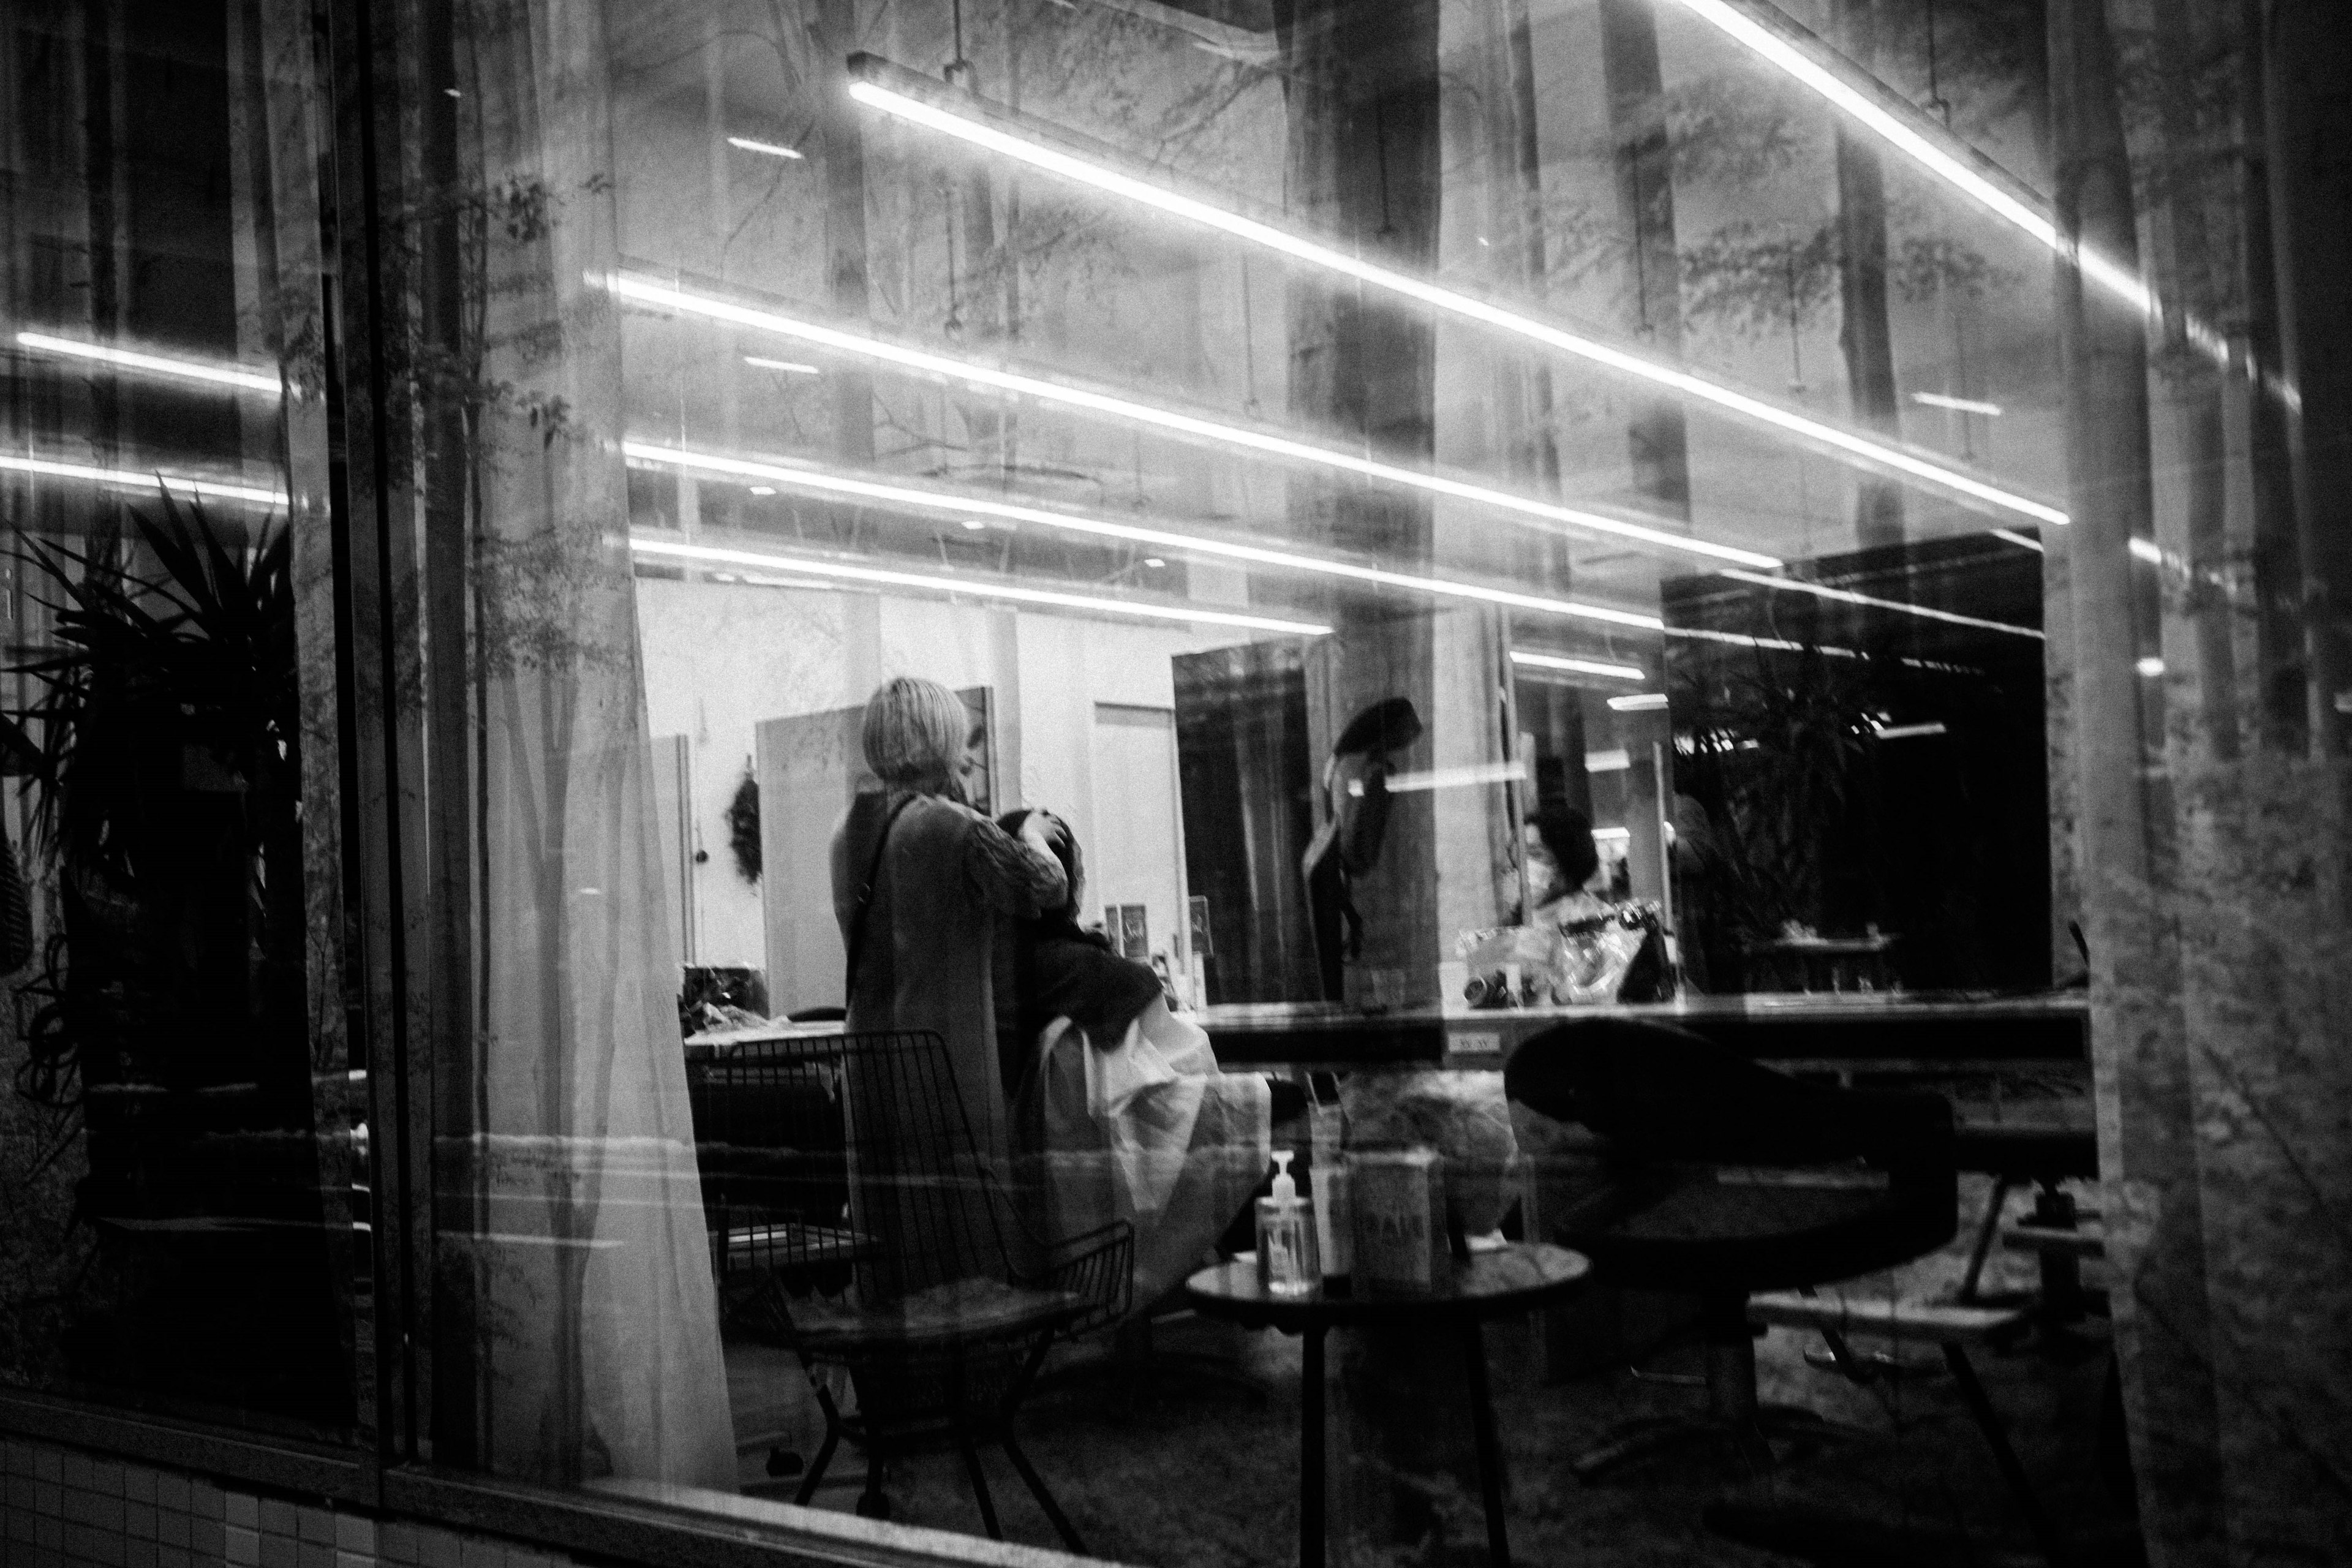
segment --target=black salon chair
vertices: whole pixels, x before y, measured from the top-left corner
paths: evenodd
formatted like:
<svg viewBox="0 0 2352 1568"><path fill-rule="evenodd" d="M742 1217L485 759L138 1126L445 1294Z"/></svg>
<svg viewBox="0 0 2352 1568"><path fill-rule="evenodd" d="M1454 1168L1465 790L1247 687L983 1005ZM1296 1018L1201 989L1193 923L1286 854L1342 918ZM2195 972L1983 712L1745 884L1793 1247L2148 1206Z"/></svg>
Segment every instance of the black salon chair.
<svg viewBox="0 0 2352 1568"><path fill-rule="evenodd" d="M1600 1017L1557 1026L1522 1044L1505 1069L1509 1099L1548 1118L1580 1124L1601 1139L1597 1179L1547 1221L1551 1239L1591 1258L1594 1282L1622 1289L1687 1293L1700 1300L1711 1410L1706 1416L1640 1424L1574 1464L1583 1478L1697 1440L1729 1444L1748 1464L1770 1464L1772 1438L1816 1439L1837 1433L1811 1411L1759 1405L1748 1298L1754 1292L1811 1289L1910 1261L1943 1247L1957 1228L1951 1109L1940 1095L1841 1089L1794 1080L1680 1029L1625 1018Z"/></svg>

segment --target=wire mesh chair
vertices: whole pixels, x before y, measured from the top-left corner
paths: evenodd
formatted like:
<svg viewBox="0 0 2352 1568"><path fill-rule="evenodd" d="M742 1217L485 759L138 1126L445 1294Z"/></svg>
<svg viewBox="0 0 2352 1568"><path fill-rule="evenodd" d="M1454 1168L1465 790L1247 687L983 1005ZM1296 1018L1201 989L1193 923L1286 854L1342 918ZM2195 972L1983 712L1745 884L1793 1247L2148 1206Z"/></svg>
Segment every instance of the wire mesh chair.
<svg viewBox="0 0 2352 1568"><path fill-rule="evenodd" d="M845 1434L864 1447L868 1463L858 1513L885 1518L884 1477L890 1456L944 1435L960 1450L988 1534L1002 1537L976 1446L986 1439L1001 1447L1068 1547L1084 1551L1076 1533L1013 1436L1013 1420L1051 1343L1124 1317L1130 1291L1134 1236L1123 1220L1077 1237L1045 1241L1024 1223L1019 1201L981 1155L941 1038L932 1032L857 1034L749 1042L727 1055L688 1062L688 1079L723 1321L729 1329L796 1352L824 1417L826 1433L794 1500L808 1503ZM855 1415L840 1411L824 1370L845 1368L858 1396Z"/></svg>

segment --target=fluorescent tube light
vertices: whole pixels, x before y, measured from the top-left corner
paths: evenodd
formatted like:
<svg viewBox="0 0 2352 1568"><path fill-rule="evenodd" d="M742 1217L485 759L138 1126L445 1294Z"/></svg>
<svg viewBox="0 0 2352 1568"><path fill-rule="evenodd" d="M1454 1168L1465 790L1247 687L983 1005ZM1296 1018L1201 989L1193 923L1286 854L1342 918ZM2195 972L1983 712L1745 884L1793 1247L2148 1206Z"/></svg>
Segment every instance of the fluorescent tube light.
<svg viewBox="0 0 2352 1568"><path fill-rule="evenodd" d="M1629 843L1632 836L1630 828L1622 826L1593 827L1591 836L1596 843Z"/></svg>
<svg viewBox="0 0 2352 1568"><path fill-rule="evenodd" d="M1579 357L1975 500L2059 526L2067 521L2062 510L1979 479L1958 469L1688 370L1388 268L1312 239L1005 130L960 110L979 101L953 88L933 87L866 55L852 58L852 69L865 74L851 86L851 97L863 104L1068 180L1219 232L1311 266L1561 353ZM891 81L926 93L919 98L873 79L886 73Z"/></svg>
<svg viewBox="0 0 2352 1568"><path fill-rule="evenodd" d="M2046 552L2043 545L2034 538L2004 529L1990 530L1993 537L2000 539L2014 545L2040 553Z"/></svg>
<svg viewBox="0 0 2352 1568"><path fill-rule="evenodd" d="M164 489L202 498L232 500L265 507L287 506L289 498L284 492L175 475L100 468L88 465L0 455L0 471L11 471L152 492L160 485Z"/></svg>
<svg viewBox="0 0 2352 1568"><path fill-rule="evenodd" d="M969 530L975 521L1024 522L1066 531L1151 545L1447 598L1462 599L1535 613L1585 619L1654 632L1664 629L1660 617L1578 601L1556 599L1451 580L1393 572L1349 562L1043 509L1021 503L919 488L821 469L800 468L625 440L623 453L629 459L828 494L842 495L954 515Z"/></svg>
<svg viewBox="0 0 2352 1568"><path fill-rule="evenodd" d="M1445 788L1527 782L1531 774L1524 760L1511 763L1468 765L1391 773L1385 779L1386 790L1391 794L1427 792ZM1349 780L1349 794L1359 798L1365 793L1363 779Z"/></svg>
<svg viewBox="0 0 2352 1568"><path fill-rule="evenodd" d="M43 353L90 360L151 374L226 386L278 396L283 389L282 378L275 372L246 367L228 362L204 362L158 355L22 330L14 339L21 346Z"/></svg>
<svg viewBox="0 0 2352 1568"><path fill-rule="evenodd" d="M1947 733L1947 726L1939 721L1927 721L1919 723L1895 726L1873 726L1876 738L1881 741L1891 741L1908 738L1929 737Z"/></svg>
<svg viewBox="0 0 2352 1568"><path fill-rule="evenodd" d="M1909 603L1884 599L1797 578L1770 576L1727 569L1718 574L1734 580L1773 590L1802 593L1830 600L1885 609L1925 618L2042 640L2044 634L2037 629L1950 612Z"/></svg>
<svg viewBox="0 0 2352 1568"><path fill-rule="evenodd" d="M1638 668L1528 651L1514 650L1509 657L1514 664L1533 668L1619 679L1640 680L1646 679L1644 672Z"/></svg>
<svg viewBox="0 0 2352 1568"><path fill-rule="evenodd" d="M2136 670L2139 676L2149 679L2159 678L2165 674L2166 665L2162 658L2149 657L2137 660Z"/></svg>
<svg viewBox="0 0 2352 1568"><path fill-rule="evenodd" d="M889 342L709 296L688 293L660 279L624 273L614 278L609 286L619 297L672 310L772 332L928 374L944 376L1037 399L1478 504L1562 527L1629 539L1664 550L1775 571L1783 563L1774 556L1543 501L1280 436L1260 428L1237 426Z"/></svg>
<svg viewBox="0 0 2352 1568"><path fill-rule="evenodd" d="M1926 405L1990 417L2003 415L2003 406L1996 404L1929 392L1915 392L1911 395L1914 402Z"/></svg>
<svg viewBox="0 0 2352 1568"><path fill-rule="evenodd" d="M823 374L820 367L808 363L750 355L743 357L744 363L756 367L801 375L815 376Z"/></svg>
<svg viewBox="0 0 2352 1568"><path fill-rule="evenodd" d="M1633 764L1629 752L1622 749L1612 749L1609 751L1588 752L1584 758L1587 773L1605 773L1629 770Z"/></svg>
<svg viewBox="0 0 2352 1568"><path fill-rule="evenodd" d="M2071 256L2044 205L2025 198L1986 175L1929 132L1897 112L1734 0L1676 0L1677 4L1809 89L1907 159L2066 260L2071 259L2084 275L2147 316L2155 314L2156 300L2140 279L2106 258L2086 250Z"/></svg>
<svg viewBox="0 0 2352 1568"><path fill-rule="evenodd" d="M1613 697L1607 700L1607 705L1613 710L1623 712L1654 711L1665 710L1670 702L1665 693L1640 693L1626 696Z"/></svg>
<svg viewBox="0 0 2352 1568"><path fill-rule="evenodd" d="M805 156L801 151L786 146L742 136L731 135L726 139L729 145L745 151L793 161L803 161Z"/></svg>
<svg viewBox="0 0 2352 1568"><path fill-rule="evenodd" d="M2133 557L2151 563L2161 564L2164 559L2163 551L2154 541L2133 536L2128 542L2128 551Z"/></svg>
<svg viewBox="0 0 2352 1568"><path fill-rule="evenodd" d="M633 531L630 542L633 554L646 557L797 574L922 592L957 595L1189 624L1227 626L1296 636L1328 636L1333 628L1320 624L1184 605L1062 592L989 580L904 572L803 556L778 554L660 540Z"/></svg>

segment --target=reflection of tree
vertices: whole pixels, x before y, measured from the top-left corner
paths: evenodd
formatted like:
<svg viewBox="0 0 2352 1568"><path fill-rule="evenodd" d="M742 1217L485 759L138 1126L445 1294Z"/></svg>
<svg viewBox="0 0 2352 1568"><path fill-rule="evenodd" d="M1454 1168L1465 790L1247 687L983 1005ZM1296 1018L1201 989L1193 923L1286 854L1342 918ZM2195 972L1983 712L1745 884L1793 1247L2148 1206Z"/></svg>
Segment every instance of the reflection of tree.
<svg viewBox="0 0 2352 1568"><path fill-rule="evenodd" d="M1785 921L1822 927L1828 903L1825 868L1856 858L1837 846L1858 796L1865 791L1874 732L1870 720L1884 708L1867 676L1836 666L1815 647L1796 655L1756 650L1751 668L1709 668L1709 679L1684 680L1673 697L1678 743L1675 784L1705 805L1717 832L1713 918L1731 935L1752 942L1775 936Z"/></svg>
<svg viewBox="0 0 2352 1568"><path fill-rule="evenodd" d="M1619 313L1649 330L1658 273L1679 274L1681 314L1749 336L1801 332L1834 303L1853 419L1893 435L1898 433L1890 302L1977 300L2014 281L1965 240L1935 232L1919 205L1886 189L1875 145L1779 75L1744 61L1664 89L1646 113L1612 84L1611 142L1584 155L1611 163L1620 188L1611 205L1559 194L1549 203L1553 279L1569 286L1607 275L1629 299ZM2039 0L1943 0L1932 27L1894 26L1880 14L1887 0L1824 0L1809 19L1881 79L1926 81L1930 103L1961 136L1979 136L2035 115L2040 100ZM1756 190L1812 168L1830 172L1822 204L1769 222L1734 216L1706 233L1677 235L1665 172L1675 188L1736 193ZM1900 490L1870 479L1857 487L1858 522L1865 545L1901 536ZM1679 252L1662 267L1645 255L1662 228ZM1644 177L1648 138L1664 143L1656 177Z"/></svg>

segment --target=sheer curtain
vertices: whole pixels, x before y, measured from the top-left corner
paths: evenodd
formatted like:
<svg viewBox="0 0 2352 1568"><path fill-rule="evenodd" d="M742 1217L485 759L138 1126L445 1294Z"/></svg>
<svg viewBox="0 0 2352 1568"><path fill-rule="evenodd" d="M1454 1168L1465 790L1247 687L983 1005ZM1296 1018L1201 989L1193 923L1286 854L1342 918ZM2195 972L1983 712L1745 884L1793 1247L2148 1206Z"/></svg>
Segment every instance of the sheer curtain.
<svg viewBox="0 0 2352 1568"><path fill-rule="evenodd" d="M2273 0L2255 7L2108 4L2050 7L2053 147L2061 232L2132 271L2142 259L2167 299L2166 320L2154 323L2062 269L2058 290L2073 522L2050 546L2069 552L2082 888L2092 962L2094 1062L2116 1339L2148 1560L2160 1564L2352 1561L2352 778L2344 750L2347 624L2336 587L2352 582L2352 309L2341 80L2352 68L2338 7L2326 0ZM2229 377L2189 332L2194 318L2232 333ZM2162 559L2151 572L2133 552L2152 542Z"/></svg>
<svg viewBox="0 0 2352 1568"><path fill-rule="evenodd" d="M496 1471L562 1483L615 1479L733 1489L734 1449L675 1000L678 981L668 940L628 546L618 310L600 284L614 259L609 96L602 6L566 0L471 0L457 6L458 165L473 285L465 293L480 358L471 380L472 891L474 942L470 1233L443 1240L468 1250L477 1458Z"/></svg>

